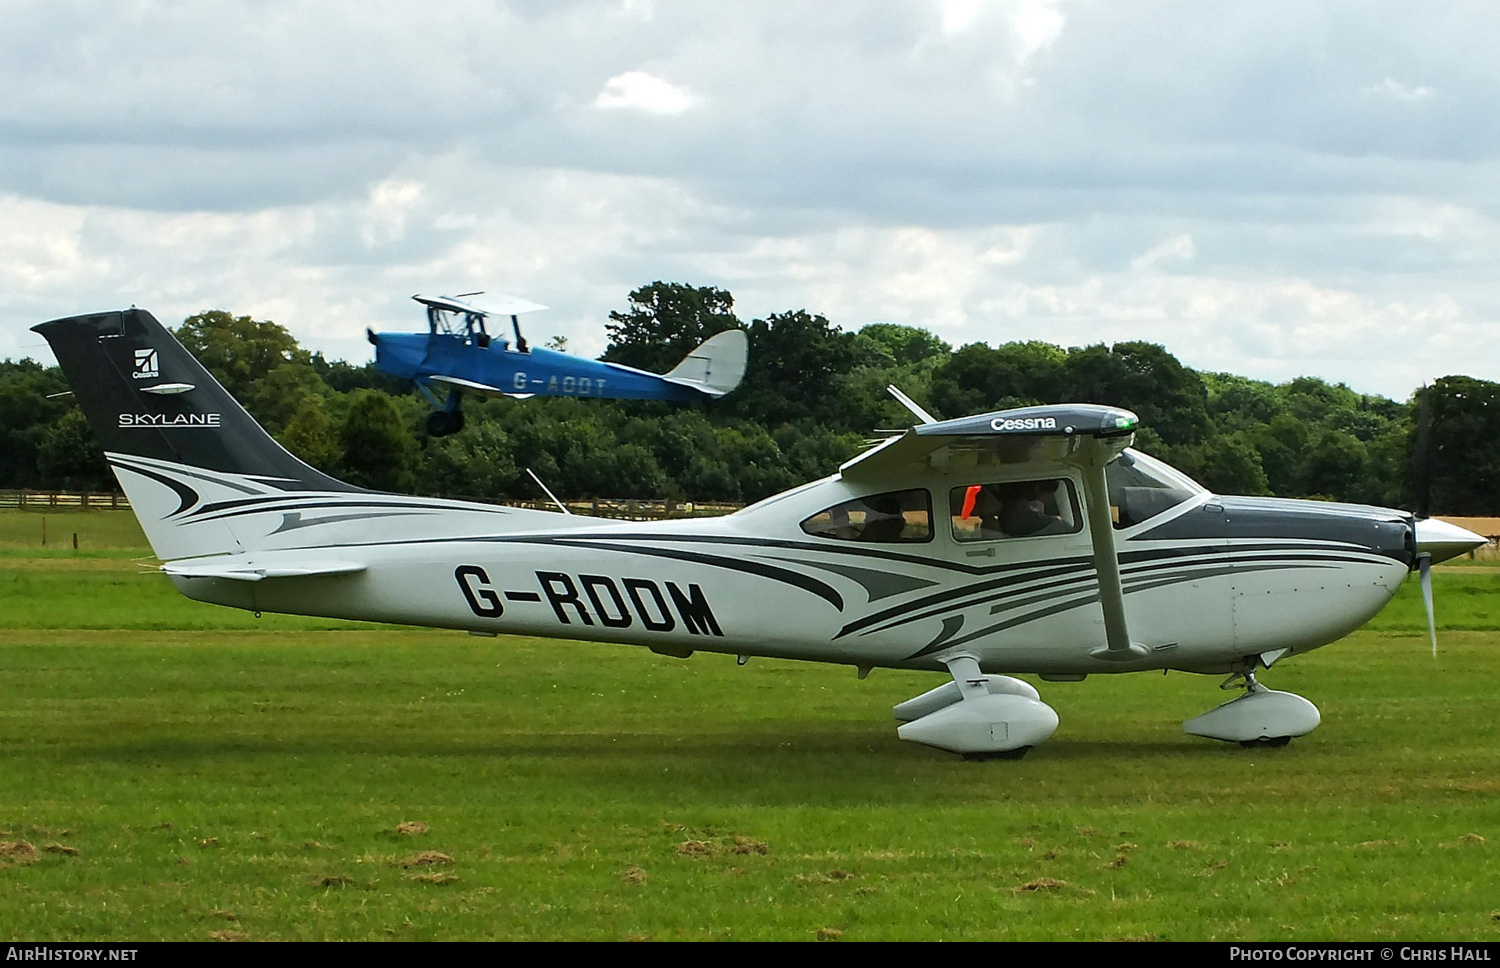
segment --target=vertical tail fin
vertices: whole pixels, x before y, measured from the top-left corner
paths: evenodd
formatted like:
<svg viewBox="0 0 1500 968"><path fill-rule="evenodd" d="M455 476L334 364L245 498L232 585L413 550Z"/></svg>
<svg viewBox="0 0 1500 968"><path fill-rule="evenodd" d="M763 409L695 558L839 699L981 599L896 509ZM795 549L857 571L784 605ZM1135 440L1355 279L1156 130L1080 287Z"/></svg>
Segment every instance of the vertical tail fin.
<svg viewBox="0 0 1500 968"><path fill-rule="evenodd" d="M208 507L288 492L343 492L360 491L305 464L274 441L192 355L148 311L134 309L54 320L32 327L49 342L75 395L159 557L169 559L244 550L226 523L209 520L189 524Z"/></svg>
<svg viewBox="0 0 1500 968"><path fill-rule="evenodd" d="M746 370L748 339L744 330L730 329L714 335L686 356L677 366L661 377L668 382L693 388L711 397L720 397L738 387Z"/></svg>

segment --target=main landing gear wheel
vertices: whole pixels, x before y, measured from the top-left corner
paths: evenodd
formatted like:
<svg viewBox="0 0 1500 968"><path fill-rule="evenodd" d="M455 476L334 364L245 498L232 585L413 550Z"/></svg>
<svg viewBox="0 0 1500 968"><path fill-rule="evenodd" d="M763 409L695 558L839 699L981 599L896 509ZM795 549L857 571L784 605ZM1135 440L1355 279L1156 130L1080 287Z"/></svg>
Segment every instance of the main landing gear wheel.
<svg viewBox="0 0 1500 968"><path fill-rule="evenodd" d="M980 762L994 760L1020 760L1032 749L1030 745L1008 750L985 752L971 752L962 754L963 761Z"/></svg>
<svg viewBox="0 0 1500 968"><path fill-rule="evenodd" d="M1240 745L1244 748L1279 748L1287 746L1290 742L1292 738L1291 736L1281 736L1277 737L1263 737L1253 740L1246 740L1240 741Z"/></svg>
<svg viewBox="0 0 1500 968"><path fill-rule="evenodd" d="M426 427L431 437L441 437L453 434L462 430L465 424L464 413L460 411L437 410L428 415Z"/></svg>
<svg viewBox="0 0 1500 968"><path fill-rule="evenodd" d="M1036 690L1024 681L1007 676L983 673L975 656L962 654L943 659L953 680L893 708L893 715L904 724L897 729L899 738L959 754L966 760L1020 759L1031 748L1051 736L1058 724L1057 712L1039 700Z"/></svg>
<svg viewBox="0 0 1500 968"><path fill-rule="evenodd" d="M1240 744L1243 748L1284 747L1293 738L1309 733L1320 724L1320 714L1312 702L1294 694L1267 689L1257 682L1252 667L1230 676L1220 688L1232 688L1236 679L1243 679L1246 694L1183 723L1184 731L1191 734Z"/></svg>

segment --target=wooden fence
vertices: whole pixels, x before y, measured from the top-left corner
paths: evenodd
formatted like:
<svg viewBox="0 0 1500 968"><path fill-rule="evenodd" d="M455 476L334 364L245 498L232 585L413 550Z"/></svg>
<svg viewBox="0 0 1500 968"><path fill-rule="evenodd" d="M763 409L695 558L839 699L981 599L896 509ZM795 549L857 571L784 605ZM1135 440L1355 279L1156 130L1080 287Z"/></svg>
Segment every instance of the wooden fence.
<svg viewBox="0 0 1500 968"><path fill-rule="evenodd" d="M0 490L0 508L47 509L130 509L129 501L123 494L112 492L51 492L20 490Z"/></svg>

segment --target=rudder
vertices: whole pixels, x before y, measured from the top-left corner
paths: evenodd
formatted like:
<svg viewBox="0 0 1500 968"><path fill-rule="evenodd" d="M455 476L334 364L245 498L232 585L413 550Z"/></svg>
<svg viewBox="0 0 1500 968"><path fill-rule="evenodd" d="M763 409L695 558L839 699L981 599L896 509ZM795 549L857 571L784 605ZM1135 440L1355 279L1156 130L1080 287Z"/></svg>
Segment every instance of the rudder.
<svg viewBox="0 0 1500 968"><path fill-rule="evenodd" d="M272 439L195 358L148 311L135 309L57 319L32 327L49 342L78 401L158 556L165 559L241 551L228 527L185 526L184 514L209 502L272 492L301 491L360 491L305 464Z"/></svg>

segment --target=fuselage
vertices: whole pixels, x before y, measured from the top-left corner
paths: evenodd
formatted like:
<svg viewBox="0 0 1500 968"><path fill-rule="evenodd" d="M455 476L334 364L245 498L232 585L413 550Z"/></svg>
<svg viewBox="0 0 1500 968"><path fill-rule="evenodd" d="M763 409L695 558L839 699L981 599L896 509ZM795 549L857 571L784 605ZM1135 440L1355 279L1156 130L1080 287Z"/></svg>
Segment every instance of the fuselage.
<svg viewBox="0 0 1500 968"><path fill-rule="evenodd" d="M667 381L656 374L541 348L519 351L503 339L495 338L482 347L461 336L439 333L382 333L371 336L376 348L376 364L382 371L400 378L423 382L438 377L461 379L469 392L686 401L701 398L701 393Z"/></svg>
<svg viewBox="0 0 1500 968"><path fill-rule="evenodd" d="M1216 673L1239 667L1248 656L1275 658L1325 645L1358 628L1386 604L1409 571L1414 554L1410 516L1387 509L1261 498L1220 498L1175 477L1160 489L1120 486L1115 537L1131 638L1146 654L1126 661L1097 659L1104 628L1088 531L985 538L958 505L975 474L926 471L883 483L881 496L833 476L721 518L645 523L610 522L540 511L367 493L281 492L232 475L200 474L190 485L204 492L189 511L181 494L156 487L186 549L200 544L194 528L221 529L252 552L232 557L258 568L315 557L357 563L359 573L254 581L179 576L172 579L189 597L236 607L499 633L622 642L672 654L705 651L839 662L860 666L942 669L941 657L959 649L977 655L985 671L1067 676L1164 668ZM828 517L893 494L906 495L902 539L828 527ZM1053 465L1035 472L1074 505L1063 516L1078 516L1079 482ZM928 501L925 531L916 528L923 494ZM1135 469L1165 466L1134 454ZM1025 466L1007 471L1012 478L1027 478Z"/></svg>

